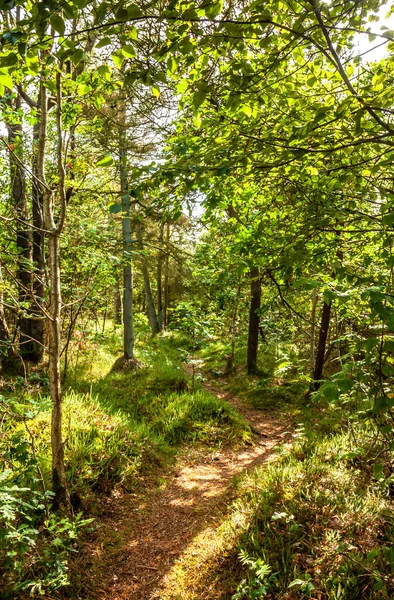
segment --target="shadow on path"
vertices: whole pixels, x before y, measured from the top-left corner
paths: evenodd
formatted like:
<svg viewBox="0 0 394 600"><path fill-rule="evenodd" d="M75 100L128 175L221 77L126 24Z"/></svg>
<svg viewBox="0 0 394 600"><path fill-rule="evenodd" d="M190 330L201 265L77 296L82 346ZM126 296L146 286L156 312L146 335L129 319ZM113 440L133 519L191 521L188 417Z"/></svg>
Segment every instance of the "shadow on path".
<svg viewBox="0 0 394 600"><path fill-rule="evenodd" d="M226 509L234 494L233 477L264 463L273 458L273 448L288 438L290 434L286 431L283 423L271 415L243 405L240 400L208 384L206 389L234 406L250 424L255 434L255 443L238 451L225 450L214 453L191 451L181 456L168 478L164 489L152 488L143 495L129 494L108 500L108 511L101 521L103 525L101 533L85 550L87 564L92 568L92 579L88 595L80 595L84 600L96 598L102 600L145 600L162 598L160 590L177 559L205 528L219 526ZM112 534L113 546L104 543Z"/></svg>

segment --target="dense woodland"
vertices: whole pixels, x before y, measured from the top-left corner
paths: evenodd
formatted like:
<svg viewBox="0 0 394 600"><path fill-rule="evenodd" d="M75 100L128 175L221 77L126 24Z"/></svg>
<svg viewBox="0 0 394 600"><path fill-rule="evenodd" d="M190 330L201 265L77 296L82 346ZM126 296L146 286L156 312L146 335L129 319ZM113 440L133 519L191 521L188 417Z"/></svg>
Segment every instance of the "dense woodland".
<svg viewBox="0 0 394 600"><path fill-rule="evenodd" d="M342 599L394 599L394 166L394 34L393 5L376 0L349 1L319 0L91 0L1 0L0 101L0 598L159 599L163 600ZM152 508L152 531L165 525L167 517L154 507L178 506L165 500L186 468L222 468L227 492L208 509L201 482L190 491L194 517L174 511L174 526L165 539L166 566L154 557L155 537L130 557L130 572L121 567L126 547L144 528L131 530L133 501L142 515ZM244 462L264 442L272 456ZM182 518L190 529L177 537ZM117 524L121 510L130 518ZM265 433L255 425L260 417Z"/></svg>

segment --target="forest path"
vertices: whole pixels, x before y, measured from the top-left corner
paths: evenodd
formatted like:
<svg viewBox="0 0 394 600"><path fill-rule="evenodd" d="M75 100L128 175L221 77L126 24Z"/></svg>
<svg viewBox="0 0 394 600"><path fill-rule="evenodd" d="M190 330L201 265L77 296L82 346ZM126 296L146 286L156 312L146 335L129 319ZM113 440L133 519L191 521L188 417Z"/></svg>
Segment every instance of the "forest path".
<svg viewBox="0 0 394 600"><path fill-rule="evenodd" d="M222 390L215 381L204 385L206 390L230 403L249 423L254 434L254 443L237 450L224 449L216 452L188 449L181 454L162 485L149 486L142 494L128 494L108 499L108 508L100 520L100 532L97 539L87 546L84 553L91 570L90 582L80 597L85 600L95 598L102 600L169 600L181 597L175 590L174 580L179 579L177 571L184 555L189 554L199 570L198 562L207 550L216 544L215 532L225 517L226 509L234 498L235 489L232 483L233 477L273 459L275 446L289 438L284 422L271 414L245 406L241 400L230 393ZM212 597L204 587L204 599L217 598L214 591ZM182 593L182 598L189 598L188 594Z"/></svg>

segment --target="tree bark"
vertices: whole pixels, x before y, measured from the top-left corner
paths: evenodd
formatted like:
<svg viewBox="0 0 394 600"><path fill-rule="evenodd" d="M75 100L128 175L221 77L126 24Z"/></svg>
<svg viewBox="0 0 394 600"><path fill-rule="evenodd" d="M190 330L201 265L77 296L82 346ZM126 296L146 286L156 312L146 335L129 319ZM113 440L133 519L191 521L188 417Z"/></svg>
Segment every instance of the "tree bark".
<svg viewBox="0 0 394 600"><path fill-rule="evenodd" d="M163 243L164 223L160 223L159 246L159 251L157 263L157 316L159 332L163 330L163 301L162 278L162 270L163 256L162 249Z"/></svg>
<svg viewBox="0 0 394 600"><path fill-rule="evenodd" d="M114 320L115 324L120 325L122 325L122 301L118 285L116 285L114 291Z"/></svg>
<svg viewBox="0 0 394 600"><path fill-rule="evenodd" d="M43 196L42 191L36 180L32 181L32 220L33 228L32 241L33 277L33 300L31 308L31 312L33 316L32 323L32 353L34 362L38 363L42 360L44 349L44 342L45 322L43 313L44 295L45 288L44 285L44 242L45 238L43 229L44 225L43 220ZM32 171L34 176L38 178L38 149L40 130L39 120L34 126L33 132ZM40 98L37 103L40 105Z"/></svg>
<svg viewBox="0 0 394 600"><path fill-rule="evenodd" d="M167 221L166 228L165 244L166 248L165 260L164 275L164 284L163 307L163 330L166 330L168 326L168 318L169 296L169 252L170 230L170 225Z"/></svg>
<svg viewBox="0 0 394 600"><path fill-rule="evenodd" d="M250 289L251 295L249 318L248 345L247 348L247 368L248 374L258 374L257 361L257 357L259 334L259 327L260 317L258 313L261 303L261 279L258 267L252 267L249 274L251 285Z"/></svg>
<svg viewBox="0 0 394 600"><path fill-rule="evenodd" d="M127 160L126 139L124 121L124 108L122 114L121 125L119 128L119 151L122 217L123 255L124 264L123 271L123 283L124 287L123 296L123 316L124 338L124 356L126 360L134 359L134 342L133 303L133 279L132 256L133 246L131 232L130 205L130 197L128 187L128 177Z"/></svg>
<svg viewBox="0 0 394 600"><path fill-rule="evenodd" d="M310 376L312 380L314 377L315 361L316 341L316 322L315 324L316 316L316 310L318 298L316 287L313 291L312 296L311 324L310 351Z"/></svg>
<svg viewBox="0 0 394 600"><path fill-rule="evenodd" d="M34 350L32 340L32 322L28 314L28 305L31 301L32 283L32 271L31 234L28 223L29 219L28 214L25 173L23 167L24 163L23 146L23 132L21 123L8 120L6 124L8 133L8 144L11 151L10 162L11 195L16 214L16 244L18 252L16 277L18 286L18 300L20 304L21 315L18 320L19 336L19 351L22 358L28 360L34 360ZM14 108L9 100L8 104L11 110L15 108L17 112L21 107L21 99L18 93Z"/></svg>
<svg viewBox="0 0 394 600"><path fill-rule="evenodd" d="M51 398L53 404L51 426L52 472L52 487L54 494L53 505L55 509L63 507L70 512L70 500L67 485L64 461L64 444L62 436L62 398L60 360L61 346L61 335L60 326L62 305L61 290L60 249L60 236L64 226L66 206L65 189L65 174L63 162L62 109L61 75L61 64L56 75L56 93L57 161L58 189L60 205L58 223L55 222L53 193L46 183L45 172L45 156L47 133L47 93L43 75L40 84L40 91L41 103L39 141L37 161L37 170L43 196L44 222L48 235L48 266L50 291L49 295L50 301L47 313L47 317L49 337L48 351L49 355L49 385Z"/></svg>
<svg viewBox="0 0 394 600"><path fill-rule="evenodd" d="M326 344L330 322L330 319L332 302L331 301L328 303L324 302L323 305L321 323L319 333L318 347L317 348L315 366L313 377L315 391L320 387L320 381L322 378L326 348Z"/></svg>
<svg viewBox="0 0 394 600"><path fill-rule="evenodd" d="M231 351L227 358L226 366L225 370L225 374L229 374L233 372L234 364L233 366L234 361L235 349L236 338L237 328L238 310L240 297L242 277L240 277L236 292L236 295L233 307L232 319L231 324Z"/></svg>
<svg viewBox="0 0 394 600"><path fill-rule="evenodd" d="M14 357L14 353L11 341L10 331L8 326L4 309L4 299L3 286L2 267L0 262L0 364L5 359Z"/></svg>
<svg viewBox="0 0 394 600"><path fill-rule="evenodd" d="M151 288L149 271L146 263L146 259L143 253L143 229L141 224L137 225L138 236L138 240L140 248L141 256L141 269L143 274L144 286L148 319L151 327L152 334L155 335L160 331L158 321L157 315L154 302Z"/></svg>

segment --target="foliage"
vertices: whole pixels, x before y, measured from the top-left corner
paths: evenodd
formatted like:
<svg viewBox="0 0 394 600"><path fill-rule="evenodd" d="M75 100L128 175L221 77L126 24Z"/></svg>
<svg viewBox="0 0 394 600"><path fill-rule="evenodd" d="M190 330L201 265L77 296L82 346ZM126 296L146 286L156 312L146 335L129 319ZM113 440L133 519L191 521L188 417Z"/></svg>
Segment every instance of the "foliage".
<svg viewBox="0 0 394 600"><path fill-rule="evenodd" d="M91 520L82 518L82 514L78 514L74 519L49 513L49 509L53 495L46 487L35 451L35 439L31 429L36 418L32 408L43 410L42 403L30 402L30 410L21 411L23 405L14 398L6 400L2 397L3 418L3 428L0 449L0 462L4 469L0 476L0 570L3 584L1 597L14 598L18 592L27 592L32 596L52 593L69 584L68 565L70 553L77 551L77 535ZM7 420L11 410L17 415L24 414L24 427L14 429Z"/></svg>

